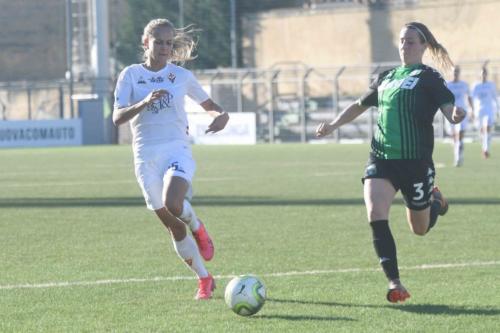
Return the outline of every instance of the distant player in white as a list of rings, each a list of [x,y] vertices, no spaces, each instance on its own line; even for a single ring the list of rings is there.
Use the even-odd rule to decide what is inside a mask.
[[[487,80],[488,74],[487,70],[484,66],[481,71],[482,81],[475,85],[472,92],[472,96],[474,103],[475,114],[482,137],[482,149],[483,157],[486,158],[490,157],[489,149],[491,142],[491,130],[494,124],[496,113],[500,111],[497,96],[496,87],[494,83]]]
[[[463,108],[469,114],[474,112],[473,104],[468,85],[465,81],[460,80],[460,66],[455,66],[453,70],[453,80],[447,82],[448,89],[452,92],[455,98],[455,105]],[[452,132],[454,143],[454,165],[458,167],[462,165],[464,158],[463,154],[464,146],[463,140],[465,131],[467,128],[469,117],[466,116],[463,121],[458,124],[452,124],[450,125]],[[471,106],[469,110],[468,110],[467,104]],[[472,112],[469,112],[470,109]]]
[[[204,226],[197,217],[189,201],[192,181],[196,166],[192,156],[188,135],[189,128],[186,113],[184,109],[184,96],[188,96],[198,103],[214,118],[206,132],[218,132],[224,128],[229,118],[228,114],[206,94],[191,72],[172,63],[190,60],[195,44],[189,30],[183,29],[176,29],[168,19],[156,19],[149,22],[144,29],[142,40],[145,62],[127,67],[120,73],[116,87],[113,120],[116,126],[129,122],[132,130],[135,171],[138,182],[141,188],[148,208],[154,211],[161,221],[169,230],[173,240],[175,250],[179,256],[194,272],[198,277],[198,288],[196,299],[209,299],[215,286],[214,279],[205,268],[202,257],[207,261],[212,259],[214,251],[213,244]],[[186,231],[187,224],[190,228],[195,240]]]

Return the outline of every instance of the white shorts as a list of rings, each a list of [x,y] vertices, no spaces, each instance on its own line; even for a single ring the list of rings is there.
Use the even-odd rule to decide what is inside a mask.
[[[186,180],[189,184],[189,189],[186,196],[189,200],[192,195],[192,181],[196,167],[189,144],[182,142],[169,143],[169,144],[153,146],[146,149],[142,149],[140,154],[134,163],[136,177],[144,196],[146,203],[148,209],[155,210],[159,209],[165,206],[166,185],[168,179],[174,176],[180,177]]]
[[[468,116],[466,116],[460,123],[456,124],[452,124],[447,121],[445,122],[449,132],[451,132],[451,134],[458,133],[462,131],[465,132],[468,126]]]
[[[492,127],[494,125],[495,119],[493,111],[488,111],[480,110],[477,117],[477,124],[479,128],[486,126]]]

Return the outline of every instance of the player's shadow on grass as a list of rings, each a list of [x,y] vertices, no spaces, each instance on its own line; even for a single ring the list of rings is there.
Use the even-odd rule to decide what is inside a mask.
[[[455,306],[436,304],[407,304],[397,307],[391,306],[387,306],[401,311],[414,313],[421,314],[444,315],[456,316],[463,315],[471,315],[492,316],[496,316],[500,315],[500,309],[492,308],[465,307],[461,306]]]
[[[279,314],[274,315],[270,314],[271,315],[257,315],[256,318],[261,319],[276,319],[294,321],[355,321],[354,319],[346,317],[319,316],[311,315],[277,315]]]
[[[225,207],[240,206],[244,207],[261,206],[333,206],[364,205],[362,198],[329,198],[307,199],[282,198],[259,196],[199,196],[194,198],[193,203],[196,206],[220,206]],[[30,198],[6,198],[0,199],[0,208],[33,208],[56,207],[122,207],[145,206],[143,198],[139,196],[131,197],[107,197],[99,198],[77,197],[55,198],[44,198],[40,197]],[[492,198],[472,198],[468,199],[449,199],[451,205],[457,204],[462,205],[500,205],[500,199]],[[403,204],[402,198],[398,198],[393,201],[397,204]]]
[[[387,308],[395,310],[420,314],[446,315],[450,316],[469,315],[497,316],[500,315],[500,309],[494,308],[484,308],[472,307],[454,306],[438,304],[419,304],[381,305],[369,305],[349,303],[330,302],[320,301],[297,300],[281,299],[272,298],[266,300],[270,302],[289,303],[304,304],[328,306],[343,307],[377,308]]]
[[[259,315],[258,318],[267,319],[280,319],[294,321],[303,321],[301,320],[309,321],[313,320],[318,321],[354,321],[356,320],[348,317],[325,316],[305,315],[281,315],[277,314],[273,315],[271,314],[269,315]],[[281,299],[271,298],[267,298],[265,302],[273,303],[271,302],[284,303],[297,303],[304,304],[327,305],[332,305],[335,303],[329,304],[331,303],[315,302],[301,301]]]
[[[276,319],[294,321],[355,321],[354,319],[346,317],[319,316],[313,315],[294,315],[272,314],[261,314],[259,313],[251,317],[257,319]],[[279,302],[283,300],[273,299],[267,298],[265,303],[278,301]],[[223,300],[222,297],[213,296],[214,299],[219,299]]]

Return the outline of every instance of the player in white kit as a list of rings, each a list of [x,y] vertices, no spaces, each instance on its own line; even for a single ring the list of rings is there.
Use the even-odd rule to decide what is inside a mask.
[[[455,105],[461,107],[469,113],[473,113],[473,104],[468,84],[464,81],[460,80],[460,67],[456,65],[453,69],[453,80],[447,82],[448,89],[452,92],[455,98]],[[454,165],[458,167],[462,165],[464,160],[464,144],[463,142],[464,134],[467,128],[469,117],[466,116],[463,121],[458,124],[450,124],[454,142]],[[468,110],[467,104],[470,105],[470,109]]]
[[[175,65],[171,62],[183,62],[191,59],[195,43],[189,30],[175,28],[168,19],[156,19],[149,22],[144,29],[142,40],[145,62],[126,67],[120,74],[116,85],[113,118],[115,126],[130,122],[133,138],[132,143],[136,176],[143,193],[148,208],[153,210],[170,232],[175,250],[179,256],[194,272],[198,278],[198,289],[195,299],[210,299],[216,282],[206,269],[202,259],[211,260],[214,252],[214,247],[205,227],[197,217],[189,201],[191,194],[191,186],[196,164],[192,156],[189,140],[187,115],[184,109],[184,99],[186,95],[201,105],[213,119],[206,132],[217,132],[223,129],[228,122],[229,116],[222,108],[210,99],[190,71]],[[195,240],[187,233],[186,225],[190,227]]]
[[[491,131],[494,124],[496,114],[500,110],[497,98],[496,85],[492,82],[487,80],[488,74],[487,69],[483,67],[481,73],[482,81],[475,85],[472,91],[472,96],[474,103],[475,116],[482,135],[482,153],[484,158],[488,158],[490,156],[489,149],[491,142]]]

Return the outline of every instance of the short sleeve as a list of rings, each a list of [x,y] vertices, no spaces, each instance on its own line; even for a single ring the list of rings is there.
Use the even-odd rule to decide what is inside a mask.
[[[372,106],[377,107],[378,105],[378,87],[380,84],[381,80],[385,73],[381,73],[383,74],[378,74],[375,78],[371,83],[367,92],[358,99],[358,104],[361,106]]]
[[[119,75],[115,89],[114,96],[114,108],[116,109],[126,107],[130,105],[131,96],[132,92],[132,84],[130,72],[128,68],[125,68]]]
[[[448,88],[446,82],[440,74],[434,70],[428,71],[429,75],[427,77],[427,90],[438,107],[440,107],[446,104],[455,104],[455,98],[452,92]]]
[[[187,95],[192,99],[199,104],[203,103],[204,102],[210,98],[208,95],[191,72],[189,72],[187,86]]]

